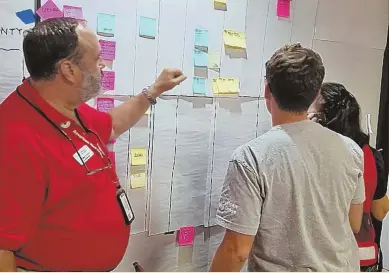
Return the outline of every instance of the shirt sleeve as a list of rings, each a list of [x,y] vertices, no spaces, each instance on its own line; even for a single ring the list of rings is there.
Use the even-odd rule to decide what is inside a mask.
[[[87,119],[88,124],[94,132],[98,134],[102,141],[106,144],[109,142],[112,132],[112,119],[109,113],[101,112],[92,107],[85,103],[78,107],[78,111]]]
[[[357,151],[356,149],[356,157],[355,161],[357,165],[356,171],[357,173],[356,189],[355,190],[352,201],[351,203],[356,205],[359,204],[363,203],[365,200],[365,186],[363,174],[364,172],[364,158],[362,150],[358,149]]]
[[[385,172],[384,163],[383,158],[380,152],[374,149],[372,149],[375,160],[377,173],[377,185],[373,200],[378,200],[382,198],[386,195],[387,192],[388,176]]]
[[[46,193],[46,181],[42,165],[44,161],[44,156],[34,149],[34,143],[31,142],[31,137],[27,136],[23,137],[19,134],[12,137],[6,134],[0,134],[0,162],[1,166],[0,179],[0,250],[18,251],[34,234],[38,227],[42,212],[42,208]]]
[[[216,217],[217,223],[224,228],[246,235],[254,235],[257,233],[260,222],[261,212],[263,199],[262,199],[258,182],[258,177],[254,171],[250,167],[235,160],[230,160],[220,199]]]

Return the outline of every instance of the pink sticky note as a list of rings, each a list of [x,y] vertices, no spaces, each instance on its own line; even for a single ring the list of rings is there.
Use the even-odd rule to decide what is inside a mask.
[[[54,18],[63,17],[63,13],[52,0],[48,0],[45,4],[40,7],[36,12],[40,17],[43,20],[41,21],[46,20],[52,18]]]
[[[115,60],[116,45],[116,41],[100,40],[99,41],[101,49],[101,58],[104,60],[111,61]]]
[[[96,100],[97,110],[103,112],[107,112],[113,109],[114,107],[114,98],[97,98]]]
[[[186,227],[182,227],[179,229],[178,236],[178,245],[181,246],[193,245],[194,241],[195,233],[195,227],[193,226],[188,226]]]
[[[290,16],[290,6],[291,0],[278,0],[277,3],[277,16],[280,17],[285,18],[289,18]]]
[[[76,19],[83,19],[83,12],[81,7],[65,5],[63,7],[63,15],[64,17],[68,17]]]
[[[87,27],[87,20],[83,19],[77,19],[77,20],[83,27]]]
[[[103,71],[102,82],[102,88],[105,90],[114,90],[115,88],[115,72],[113,71]]]

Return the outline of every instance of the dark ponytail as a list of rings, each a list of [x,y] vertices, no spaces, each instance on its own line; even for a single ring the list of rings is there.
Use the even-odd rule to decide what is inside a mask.
[[[336,83],[323,83],[321,90],[321,96],[323,100],[321,111],[324,117],[321,122],[321,124],[336,132],[348,137],[352,139],[361,147],[369,143],[369,136],[363,132],[361,128],[360,121],[361,112],[360,107],[354,96],[349,92],[345,88],[343,85]]]

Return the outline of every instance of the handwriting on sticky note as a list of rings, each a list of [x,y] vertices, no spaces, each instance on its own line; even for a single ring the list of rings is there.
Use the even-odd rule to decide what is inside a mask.
[[[83,19],[83,12],[81,7],[65,5],[63,7],[63,11],[64,17],[67,17],[77,19]]]
[[[212,85],[213,93],[216,94],[224,94],[228,95],[233,94],[239,94],[240,92],[240,84],[239,79],[233,78],[215,78],[213,79],[212,80]]]
[[[135,149],[131,149],[131,165],[133,166],[146,165],[147,163],[147,150],[144,148],[133,148]]]
[[[97,98],[96,100],[97,110],[103,112],[108,112],[114,108],[114,98]]]
[[[156,36],[157,32],[157,28],[156,19],[147,17],[140,16],[139,31],[139,36],[143,37],[144,38],[154,39]]]
[[[146,174],[144,170],[140,171],[138,171],[132,172],[130,174],[130,183],[131,189],[142,188],[140,187],[145,187],[146,183]]]
[[[246,34],[242,32],[238,32],[233,30],[224,30],[223,34],[223,38],[225,46],[231,47],[234,48],[246,49]]]
[[[198,94],[205,95],[206,93],[206,78],[197,77],[193,77],[193,84],[192,82],[193,92],[194,94]]]
[[[277,0],[277,16],[283,18],[289,18],[290,16],[290,8],[291,0]]]
[[[195,32],[195,47],[200,48],[208,48],[208,30],[200,29],[196,29]]]
[[[193,245],[194,241],[195,233],[195,227],[193,226],[188,226],[186,227],[182,227],[179,229],[178,236],[178,246],[182,246]]]
[[[25,24],[29,24],[34,23],[36,19],[35,16],[34,12],[30,9],[29,9],[21,11],[17,12],[16,11],[16,16]]]
[[[220,70],[220,64],[221,56],[220,52],[211,52],[210,54],[209,52],[208,59],[209,60],[208,65],[209,69],[212,69],[217,71]]]
[[[63,17],[63,13],[58,7],[52,0],[48,0],[45,4],[40,7],[36,12],[40,17],[43,20],[41,21],[46,20],[52,18],[54,18]]]
[[[102,82],[102,86],[103,90],[114,90],[115,88],[115,72],[113,71],[103,71]]]
[[[206,52],[196,49],[194,49],[194,66],[199,67],[207,67],[208,65],[208,54]]]
[[[115,15],[102,13],[98,13],[97,18],[97,33],[102,36],[113,37],[115,33]]]
[[[103,40],[99,40],[99,42],[101,49],[100,55],[103,60],[111,61],[115,60],[116,48],[116,42],[114,41]]]

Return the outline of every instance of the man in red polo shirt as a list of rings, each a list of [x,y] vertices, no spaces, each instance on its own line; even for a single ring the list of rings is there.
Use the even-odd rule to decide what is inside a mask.
[[[25,59],[30,76],[0,106],[0,122],[1,126],[0,145],[0,271],[30,270],[35,271],[111,271],[118,265],[126,250],[133,216],[130,203],[119,183],[105,144],[112,138],[116,138],[135,124],[162,93],[173,88],[187,78],[177,69],[165,69],[151,87],[145,89],[138,95],[113,110],[108,114],[99,112],[84,103],[100,93],[101,71],[105,67],[100,57],[100,49],[97,36],[90,29],[81,27],[75,19],[63,18],[44,21],[26,33],[23,44]]]

